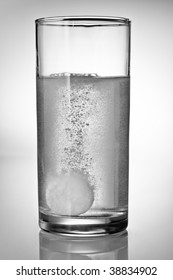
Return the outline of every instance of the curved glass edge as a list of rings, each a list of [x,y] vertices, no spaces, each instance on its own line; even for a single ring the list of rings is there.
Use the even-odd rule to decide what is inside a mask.
[[[131,21],[127,18],[122,17],[110,16],[54,16],[52,17],[47,17],[39,18],[35,20],[35,23],[41,25],[47,25],[66,26],[83,26],[87,27],[94,26],[115,26],[130,25]]]

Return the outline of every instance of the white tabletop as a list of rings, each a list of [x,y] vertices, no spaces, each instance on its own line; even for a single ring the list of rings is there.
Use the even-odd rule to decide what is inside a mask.
[[[129,189],[129,225],[127,231],[120,237],[112,236],[83,239],[78,239],[63,237],[40,230],[38,225],[37,194],[37,167],[36,158],[22,157],[1,157],[0,162],[0,208],[1,212],[0,219],[0,260],[18,260],[57,259],[61,260],[72,259],[99,259],[103,260],[110,259],[124,259],[147,260],[152,259],[165,260],[173,259],[173,237],[172,214],[169,210],[172,206],[169,205],[169,197],[170,193],[164,193],[169,189],[166,185],[159,189],[159,193],[157,192],[158,180],[152,180],[152,175],[147,179],[148,185],[152,184],[150,193],[148,193],[149,186],[145,188],[146,180],[141,180],[140,185],[137,186],[138,177],[133,177],[133,170],[135,167],[132,162],[130,170],[131,177]]]

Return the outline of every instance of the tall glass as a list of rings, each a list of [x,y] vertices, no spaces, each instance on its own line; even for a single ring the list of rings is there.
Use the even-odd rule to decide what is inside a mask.
[[[112,234],[122,231],[127,227],[128,219],[128,169],[129,135],[130,67],[130,22],[127,18],[109,17],[101,17],[78,16],[74,17],[59,17],[43,18],[36,20],[37,81],[37,116],[38,138],[38,180],[39,202],[39,222],[42,229],[68,235],[86,236]]]

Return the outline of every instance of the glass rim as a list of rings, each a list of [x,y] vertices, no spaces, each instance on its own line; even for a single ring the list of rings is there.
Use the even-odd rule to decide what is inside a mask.
[[[39,18],[35,20],[35,23],[40,25],[59,26],[80,27],[108,26],[119,26],[130,25],[131,21],[127,18],[123,17],[109,16],[90,16],[84,15],[86,16],[80,15],[82,16],[79,15],[75,16],[59,16],[45,17]]]

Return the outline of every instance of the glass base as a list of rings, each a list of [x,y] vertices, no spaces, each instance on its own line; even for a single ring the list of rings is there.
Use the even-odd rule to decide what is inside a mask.
[[[127,215],[115,215],[111,214],[103,216],[91,216],[67,217],[59,217],[51,215],[50,215],[40,212],[40,219],[39,224],[41,229],[51,232],[57,233],[62,235],[75,236],[85,237],[94,236],[98,235],[99,236],[114,234],[118,233],[125,230],[127,228],[128,222]]]

